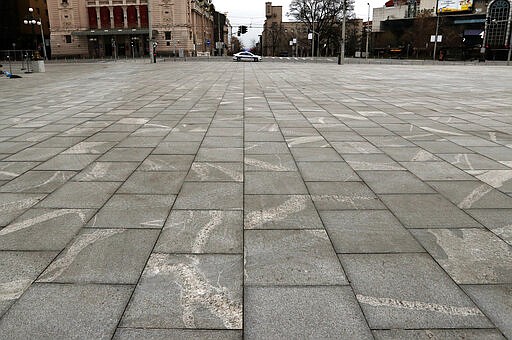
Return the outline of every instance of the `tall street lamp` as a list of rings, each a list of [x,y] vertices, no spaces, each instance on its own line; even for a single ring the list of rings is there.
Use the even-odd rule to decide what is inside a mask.
[[[34,10],[31,6],[28,10],[30,14],[29,15],[23,22],[23,23],[27,25],[31,25],[32,29],[32,33],[34,41],[35,47],[34,45],[34,50],[37,51],[37,40],[35,37],[35,25],[41,26],[40,27],[41,35],[43,50],[44,55],[44,59],[47,60],[47,54],[45,44],[44,32],[43,28],[42,19],[34,16],[33,11],[34,13]]]
[[[368,18],[366,30],[366,52],[365,56],[367,60],[368,58],[369,40],[370,28],[370,3],[367,3],[368,7]]]

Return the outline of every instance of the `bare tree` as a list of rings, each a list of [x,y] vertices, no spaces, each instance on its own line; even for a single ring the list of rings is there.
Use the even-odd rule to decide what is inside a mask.
[[[309,31],[314,31],[320,34],[321,42],[328,43],[331,41],[339,40],[339,33],[341,30],[341,22],[343,18],[344,10],[345,5],[347,18],[354,16],[353,15],[354,0],[292,0],[287,15],[300,22],[305,24]],[[315,41],[318,38],[314,37]]]
[[[276,51],[279,47],[281,43],[281,39],[284,32],[284,29],[282,24],[278,24],[274,21],[271,26],[267,29],[267,40],[265,43],[267,44],[266,48],[270,48],[271,56],[275,56],[276,52]]]

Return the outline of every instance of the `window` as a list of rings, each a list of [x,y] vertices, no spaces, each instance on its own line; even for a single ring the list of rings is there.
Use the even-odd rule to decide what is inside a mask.
[[[66,35],[65,37],[66,43],[72,43],[71,35]]]
[[[171,31],[166,31],[165,34],[165,40],[171,40]]]
[[[489,13],[486,37],[487,45],[492,48],[502,48],[506,46],[508,41],[507,36],[507,28],[510,6],[508,1],[504,0],[496,0],[491,3],[489,7]]]
[[[64,5],[67,5],[68,4],[68,0],[63,0],[60,2]]]

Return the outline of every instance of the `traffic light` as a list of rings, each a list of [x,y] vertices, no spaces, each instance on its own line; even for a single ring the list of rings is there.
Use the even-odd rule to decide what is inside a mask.
[[[243,26],[239,27],[241,28],[241,33],[243,34],[247,33],[247,26]]]
[[[241,26],[239,26],[238,29],[237,36],[240,36],[241,34]]]

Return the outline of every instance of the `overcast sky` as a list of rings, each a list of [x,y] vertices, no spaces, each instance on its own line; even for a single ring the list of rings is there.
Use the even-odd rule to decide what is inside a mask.
[[[261,32],[265,19],[265,2],[268,0],[213,0],[216,10],[220,12],[227,12],[229,19],[236,32],[239,25],[244,25],[249,26],[248,33],[241,37],[246,47],[250,47],[252,39],[258,41],[258,36]],[[355,0],[355,10],[357,18],[362,18],[366,20],[368,15],[368,1],[371,7],[382,7],[387,0]],[[289,5],[291,0],[270,0],[273,6],[283,6],[283,21],[292,21],[285,16],[288,11]],[[373,15],[370,12],[370,17]]]

